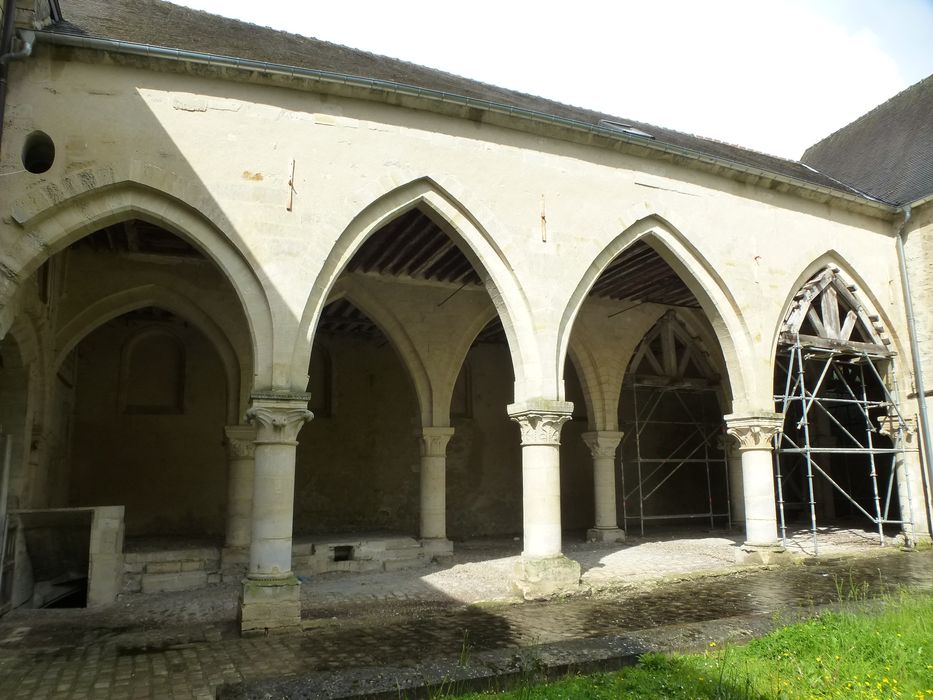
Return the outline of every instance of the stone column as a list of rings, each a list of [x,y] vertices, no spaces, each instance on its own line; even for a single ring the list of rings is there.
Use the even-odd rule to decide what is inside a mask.
[[[730,440],[728,445],[724,445],[725,452],[728,468],[730,496],[731,521],[734,528],[745,529],[745,513],[744,490],[741,453],[737,445]]]
[[[250,545],[256,428],[248,425],[233,425],[224,428],[228,460],[228,489],[226,534],[225,547],[230,548],[246,548]]]
[[[783,427],[783,415],[771,412],[762,412],[755,414],[740,416],[734,414],[725,417],[728,434],[737,440],[741,457],[743,490],[745,513],[746,540],[737,553],[737,560],[744,563],[766,563],[785,551],[778,540],[775,498],[774,475],[772,457],[772,439]]]
[[[896,416],[883,416],[878,419],[880,433],[889,437],[896,447],[904,450],[895,458],[896,481],[897,485],[901,519],[907,523],[903,529],[909,546],[914,546],[918,543],[929,543],[931,539],[930,523],[927,508],[926,491],[923,476],[923,465],[918,443],[917,422],[915,418],[905,418],[903,426]]]
[[[591,452],[593,463],[595,514],[595,526],[587,531],[588,541],[611,542],[620,542],[625,540],[625,531],[618,527],[615,476],[615,454],[623,436],[622,432],[602,431],[582,433],[581,437]]]
[[[247,425],[233,425],[224,427],[225,442],[228,460],[228,489],[225,546],[222,555],[222,569],[225,576],[245,573],[251,536],[256,427]]]
[[[513,584],[526,599],[543,598],[579,586],[580,570],[579,564],[563,556],[561,549],[561,535],[559,438],[562,425],[571,418],[573,403],[540,399],[509,406],[509,416],[519,424],[521,430],[523,493],[523,554],[514,571]]]
[[[249,564],[240,599],[240,624],[242,634],[296,630],[300,628],[300,610],[299,583],[291,571],[295,462],[298,431],[314,416],[307,408],[308,394],[270,393],[253,393],[251,406],[246,415],[247,420],[256,426],[254,480]]]
[[[443,556],[452,554],[452,543],[446,538],[446,450],[448,443],[454,432],[454,427],[426,427],[421,430],[420,497],[420,533],[422,541],[422,548],[433,556]]]

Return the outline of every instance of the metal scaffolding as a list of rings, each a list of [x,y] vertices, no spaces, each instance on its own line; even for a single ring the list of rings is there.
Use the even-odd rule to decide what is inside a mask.
[[[711,529],[715,527],[717,518],[725,520],[725,525],[731,528],[731,518],[727,459],[722,447],[722,419],[705,418],[699,410],[705,404],[718,406],[718,387],[689,382],[669,385],[636,381],[626,384],[622,391],[631,391],[632,420],[625,422],[623,445],[629,440],[634,441],[635,459],[620,464],[623,516],[626,529],[630,520],[638,520],[642,536],[647,521],[708,518]],[[662,488],[672,479],[690,469],[701,469],[705,478],[705,510],[674,513],[657,512],[660,506],[651,507],[663,500]],[[645,430],[677,430],[677,439],[663,445],[647,440]],[[725,492],[721,503],[716,503],[714,479],[721,470]],[[626,470],[635,471],[634,479],[626,480]]]
[[[891,362],[891,353],[871,353],[854,343],[844,344],[801,342],[799,335],[794,343],[780,346],[777,358],[776,381],[783,375],[783,391],[775,391],[776,410],[785,415],[784,431],[775,438],[775,476],[781,540],[787,544],[787,512],[795,508],[808,508],[814,551],[818,552],[817,527],[817,491],[822,488],[817,479],[830,486],[829,494],[839,494],[854,511],[866,517],[876,526],[880,542],[884,544],[884,525],[911,526],[906,522],[892,516],[891,511],[897,497],[910,499],[909,490],[897,496],[897,457],[903,451],[880,433],[878,421],[887,417],[896,425],[898,434],[907,429],[897,403],[883,380],[884,364]],[[834,508],[834,500],[821,504]]]

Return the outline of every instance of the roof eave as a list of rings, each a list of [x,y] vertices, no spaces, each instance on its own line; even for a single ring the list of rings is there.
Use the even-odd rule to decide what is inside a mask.
[[[933,203],[933,192],[921,198],[916,200],[905,205],[901,209],[905,207],[909,207],[912,209],[918,209]]]
[[[427,110],[432,105],[453,105],[527,123],[537,123],[561,128],[662,155],[679,157],[695,163],[714,167],[717,171],[742,175],[743,182],[753,178],[752,184],[761,185],[761,181],[782,183],[786,187],[800,190],[823,201],[834,200],[880,218],[890,219],[899,211],[898,207],[858,194],[823,186],[776,172],[747,165],[686,148],[624,133],[597,125],[503,104],[385,80],[348,75],[335,72],[130,42],[44,30],[36,32],[37,41],[47,44],[94,51],[124,54],[156,61],[163,60],[204,65],[218,69],[241,71],[247,73],[307,80],[326,85],[351,87],[370,93],[370,99],[379,99],[380,94],[392,94],[423,101]],[[587,141],[592,145],[600,146],[599,142]]]

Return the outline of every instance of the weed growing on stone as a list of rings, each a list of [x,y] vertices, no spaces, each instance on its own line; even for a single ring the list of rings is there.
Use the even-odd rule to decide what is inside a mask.
[[[469,629],[464,629],[460,654],[458,660],[458,666],[463,667],[468,665],[472,649],[472,644],[469,639]]]

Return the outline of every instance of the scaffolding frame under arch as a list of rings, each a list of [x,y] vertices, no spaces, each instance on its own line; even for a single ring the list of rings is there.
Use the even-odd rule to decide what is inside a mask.
[[[902,444],[907,427],[896,396],[889,390],[882,374],[893,375],[893,365],[886,370],[883,363],[892,363],[893,352],[873,353],[864,348],[842,347],[838,344],[826,343],[826,347],[802,342],[799,336],[778,348],[777,372],[783,371],[783,392],[775,392],[775,406],[785,417],[784,429],[774,439],[775,480],[781,542],[787,544],[787,512],[796,503],[788,498],[788,491],[796,486],[792,478],[799,469],[805,482],[804,506],[808,508],[814,555],[819,552],[817,504],[817,476],[831,487],[830,494],[838,493],[857,512],[869,519],[877,529],[880,545],[885,545],[884,526],[899,525],[912,537],[912,523],[892,516],[893,497],[906,498],[912,508],[909,480],[903,479],[905,493],[898,493],[897,469],[903,469]],[[852,473],[860,464],[867,468],[870,503],[859,502],[853,491]],[[821,418],[844,444],[827,446],[812,430],[815,418]],[[890,438],[891,447],[884,446],[888,439],[881,435],[880,419],[886,419],[896,427]],[[844,413],[855,419],[847,423],[839,418]],[[846,478],[847,484],[840,484],[839,470]]]
[[[631,391],[634,410],[631,421],[625,421],[623,442],[634,441],[634,464],[629,466],[635,476],[626,480],[626,465],[622,458],[623,450],[619,450],[619,469],[624,527],[627,531],[629,521],[637,521],[643,537],[648,521],[709,519],[710,529],[715,529],[717,519],[724,520],[727,530],[732,527],[727,454],[723,448],[723,420],[704,420],[684,397],[703,394],[710,400],[719,401],[720,387],[688,382],[666,385],[637,380],[624,385],[623,391]],[[662,487],[683,471],[697,468],[704,472],[707,508],[674,513],[649,512],[654,498],[660,494]],[[663,453],[652,454],[643,441],[644,430],[659,426],[676,427],[680,432],[680,440]],[[680,408],[683,413],[680,420],[658,418],[655,414],[665,401]],[[722,482],[725,492],[721,507],[716,506],[713,486],[714,470],[722,469]]]

